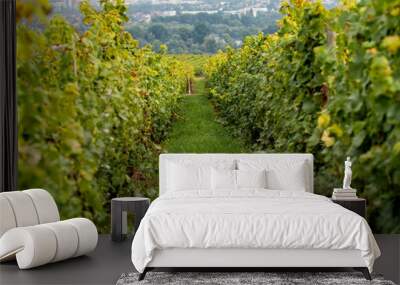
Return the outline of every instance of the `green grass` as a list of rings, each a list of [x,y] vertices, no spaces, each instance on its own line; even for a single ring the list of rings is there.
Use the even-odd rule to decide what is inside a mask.
[[[247,151],[238,139],[233,138],[225,128],[221,124],[216,121],[216,116],[212,106],[205,94],[204,79],[195,79],[194,91],[196,95],[186,96],[181,99],[181,106],[178,119],[174,124],[169,137],[164,144],[166,151],[172,153],[238,153]]]

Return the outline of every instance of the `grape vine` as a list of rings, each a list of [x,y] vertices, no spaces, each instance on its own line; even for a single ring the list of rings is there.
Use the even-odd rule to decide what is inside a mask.
[[[126,7],[122,0],[101,1],[101,9],[95,9],[86,1],[82,2],[80,8],[87,29],[83,32],[77,32],[73,26],[60,16],[46,17],[51,9],[46,1],[20,1],[17,6],[18,26],[17,79],[19,120],[19,189],[39,187],[49,190],[55,198],[63,218],[83,216],[94,220],[100,231],[105,232],[109,226],[110,199],[116,196],[132,195],[145,195],[154,199],[158,194],[158,155],[161,151],[160,144],[167,133],[177,105],[177,100],[185,90],[188,76],[192,76],[193,70],[178,60],[166,55],[167,51],[163,46],[160,53],[155,53],[148,47],[140,48],[137,41],[124,29]],[[41,28],[32,28],[31,19]]]
[[[343,162],[348,155],[356,161],[353,165],[354,173],[352,187],[359,189],[359,195],[368,199],[368,219],[375,232],[400,233],[400,4],[400,0],[362,1],[343,0],[336,8],[328,10],[319,1],[291,0],[282,3],[281,10],[283,17],[278,23],[279,29],[275,34],[248,37],[240,49],[229,49],[212,57],[206,67],[207,79],[210,96],[221,118],[233,132],[242,137],[257,150],[272,152],[312,152],[315,156],[315,188],[317,193],[330,195],[333,187],[340,186],[343,173]]]

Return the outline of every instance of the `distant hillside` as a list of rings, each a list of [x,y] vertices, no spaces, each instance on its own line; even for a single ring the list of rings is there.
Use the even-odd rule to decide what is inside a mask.
[[[150,23],[133,23],[127,26],[127,30],[132,33],[135,38],[138,39],[141,45],[151,44],[155,50],[159,50],[160,44],[167,44],[170,53],[214,53],[220,49],[224,49],[226,46],[237,47],[241,46],[244,37],[262,32],[265,33],[271,33],[276,31],[276,20],[280,18],[279,12],[269,12],[267,13],[261,13],[256,17],[249,13],[244,15],[229,15],[221,13],[211,14],[204,13],[192,14],[180,14],[175,16],[163,17],[155,17]]]
[[[176,54],[185,53],[196,54],[207,53],[211,54],[228,46],[236,48],[241,46],[244,38],[249,35],[253,35],[261,32],[265,34],[276,32],[276,22],[281,16],[279,11],[281,0],[151,0],[125,0],[128,9],[127,14],[129,20],[125,27],[139,41],[141,46],[150,44],[155,51],[159,51],[160,45],[164,44],[168,46],[169,52]],[[61,14],[74,26],[79,30],[87,29],[82,22],[82,17],[79,10],[79,6],[82,0],[49,0],[53,8],[53,15]],[[338,0],[323,0],[325,6],[330,7],[335,6]],[[99,6],[99,0],[89,0],[92,5]]]

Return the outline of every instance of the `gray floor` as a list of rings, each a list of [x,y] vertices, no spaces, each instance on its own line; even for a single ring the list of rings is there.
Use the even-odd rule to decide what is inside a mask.
[[[400,284],[400,234],[396,235],[375,235],[378,244],[381,251],[381,257],[376,260],[374,267],[375,272],[383,274],[386,279],[394,281],[396,284]]]
[[[119,243],[111,242],[109,235],[103,235],[99,237],[99,243],[97,249],[89,255],[40,267],[35,269],[25,270],[19,270],[15,262],[4,263],[0,265],[0,285],[23,284],[115,284],[121,274],[125,272],[130,272],[135,271],[130,260],[130,249],[131,241],[129,240]],[[382,252],[382,257],[377,260],[375,264],[375,272],[383,274],[385,278],[393,281],[398,284],[400,280],[400,235],[375,235]]]
[[[87,256],[83,256],[27,270],[19,270],[15,262],[9,262],[0,265],[0,285],[23,284],[101,284],[115,284],[122,273],[127,272],[132,272],[134,269],[130,259],[130,251],[131,241],[127,241],[116,243],[111,241],[110,235],[100,235],[98,245],[95,251]]]

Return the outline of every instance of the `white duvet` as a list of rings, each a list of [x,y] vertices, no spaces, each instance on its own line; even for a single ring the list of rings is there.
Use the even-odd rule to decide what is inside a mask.
[[[380,251],[372,234],[370,227],[362,217],[332,202],[326,197],[305,192],[250,189],[230,192],[209,193],[192,191],[173,192],[169,194],[165,194],[154,201],[142,221],[133,240],[132,249],[132,261],[136,269],[141,273],[151,260],[155,249],[176,248],[259,248],[324,249],[359,249],[367,267],[372,271],[374,260],[380,256]]]

